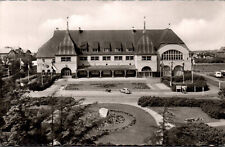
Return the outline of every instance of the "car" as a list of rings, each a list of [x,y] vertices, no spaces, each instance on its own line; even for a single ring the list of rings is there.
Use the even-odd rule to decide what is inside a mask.
[[[223,77],[222,72],[215,72],[215,77],[220,78],[222,78]]]
[[[225,70],[221,70],[220,72],[221,72],[224,77],[225,75]]]
[[[131,92],[128,88],[124,88],[119,90],[121,91],[119,92],[127,94],[131,94]]]

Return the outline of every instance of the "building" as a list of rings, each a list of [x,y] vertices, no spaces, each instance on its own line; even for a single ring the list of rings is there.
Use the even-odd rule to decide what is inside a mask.
[[[184,66],[184,70],[191,70],[191,62],[190,51],[183,41],[170,29],[152,30],[147,30],[144,25],[144,30],[80,30],[68,30],[60,30],[56,29],[54,32],[53,37],[49,39],[46,43],[39,48],[37,55],[37,73],[47,73],[54,72],[63,76],[86,77],[142,77],[157,76],[162,71],[164,75],[171,75],[171,71],[173,71],[175,75],[182,75]]]

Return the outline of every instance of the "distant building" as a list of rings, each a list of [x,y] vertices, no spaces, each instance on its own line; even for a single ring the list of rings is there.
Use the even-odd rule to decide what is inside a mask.
[[[191,62],[190,51],[183,41],[170,29],[150,30],[146,30],[144,25],[144,30],[68,30],[55,30],[52,38],[50,39],[38,49],[37,58],[37,73],[46,72],[55,72],[64,76],[74,75],[76,77],[136,77],[134,76],[142,77],[155,76],[162,70],[164,75],[171,75],[171,67],[175,75],[179,75],[183,73],[183,64],[184,66],[184,70],[191,70]]]

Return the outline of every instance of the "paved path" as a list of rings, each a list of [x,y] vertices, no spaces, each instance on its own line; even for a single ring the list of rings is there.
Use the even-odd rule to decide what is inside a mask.
[[[209,126],[214,127],[225,126],[225,120],[221,120],[217,122],[213,122],[207,123]]]
[[[142,96],[163,96],[184,97],[205,98],[214,98],[215,100],[218,90],[218,88],[212,85],[210,85],[210,90],[205,92],[189,92],[186,94],[168,91],[168,90],[164,84],[164,86],[160,85],[158,85],[162,83],[157,83],[158,81],[154,79],[154,81],[152,85],[156,84],[156,86],[161,88],[163,90],[159,91],[151,91],[147,92],[145,91],[133,92],[132,94],[128,95],[121,93],[120,92],[115,90],[110,93],[108,93],[104,91],[82,91],[68,90],[64,90],[64,87],[69,83],[73,83],[79,81],[79,82],[91,80],[97,81],[101,80],[102,81],[107,80],[105,81],[111,80],[116,81],[114,80],[122,81],[120,80],[139,81],[143,81],[148,80],[150,79],[128,78],[114,78],[116,79],[108,78],[103,78],[105,79],[97,78],[90,79],[84,78],[86,79],[60,79],[56,81],[54,85],[53,85],[49,88],[43,91],[37,92],[32,92],[28,94],[29,96],[34,97],[41,97],[54,95],[55,96],[61,96],[65,97],[70,96],[75,98],[76,99],[84,98],[86,99],[84,103],[92,103],[96,102],[103,103],[117,103],[130,105],[135,106],[147,112],[152,116],[153,116],[158,126],[161,121],[162,123],[162,116],[156,112],[148,108],[140,107],[137,103],[138,99]],[[170,125],[171,127],[174,125]]]

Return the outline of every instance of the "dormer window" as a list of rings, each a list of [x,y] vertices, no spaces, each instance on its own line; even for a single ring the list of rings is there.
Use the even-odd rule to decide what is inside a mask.
[[[104,48],[103,51],[106,52],[110,52],[110,48]]]
[[[122,52],[122,48],[117,48],[116,47],[115,52]]]
[[[92,43],[92,51],[95,52],[99,52],[100,50],[99,42],[95,41],[93,42]]]
[[[111,50],[111,46],[110,42],[106,42],[108,41],[104,42],[103,43],[101,47],[102,49],[103,47],[103,52],[110,52]]]
[[[84,41],[83,43],[82,41],[80,47],[81,51],[82,52],[88,52],[88,42]]]
[[[133,52],[134,50],[134,48],[127,48],[126,51],[129,52]]]
[[[132,42],[126,42],[126,51],[129,52],[133,52],[134,51],[134,47]]]
[[[95,52],[99,52],[99,49],[97,48],[93,48],[92,51]]]

